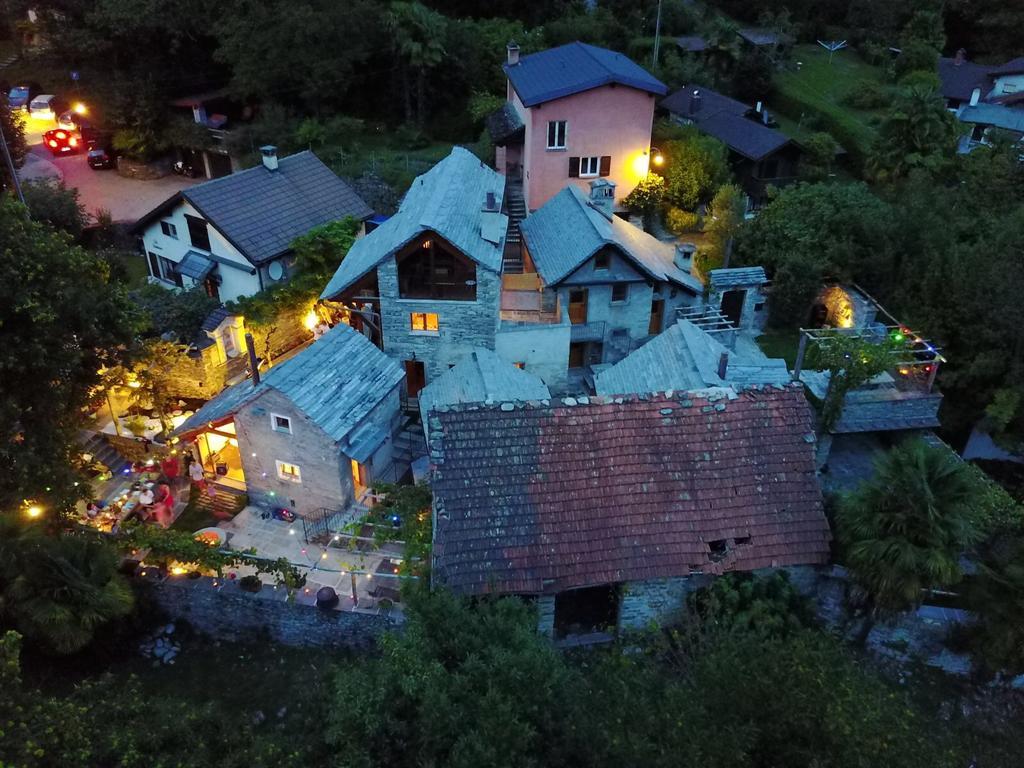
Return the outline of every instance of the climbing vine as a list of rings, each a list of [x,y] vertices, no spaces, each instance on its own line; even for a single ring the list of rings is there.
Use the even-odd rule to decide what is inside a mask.
[[[824,430],[830,430],[840,418],[847,393],[869,381],[893,365],[895,353],[903,348],[902,340],[889,336],[875,342],[860,335],[843,335],[837,334],[820,340],[810,350],[809,358],[813,366],[830,374],[828,387],[821,409],[821,425]]]

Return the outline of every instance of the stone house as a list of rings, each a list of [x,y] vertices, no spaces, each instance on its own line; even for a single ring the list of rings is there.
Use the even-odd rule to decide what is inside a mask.
[[[402,362],[406,374],[407,396],[414,399],[422,388],[479,348],[494,350],[512,363],[521,362],[533,368],[553,387],[564,380],[569,327],[556,306],[542,307],[535,292],[511,292],[511,309],[505,312],[507,288],[503,279],[503,256],[509,218],[501,211],[505,179],[465,149],[456,146],[450,155],[414,181],[397,213],[355,244],[321,295],[321,299],[341,303],[349,313],[351,323],[372,337],[388,355]]]
[[[666,86],[623,54],[578,42],[571,43],[522,57],[515,43],[509,43],[504,70],[507,80],[507,104],[488,121],[496,149],[496,168],[511,179],[521,180],[528,210],[536,210],[570,183],[583,189],[590,178],[606,178],[616,183],[616,205],[647,175],[655,98],[668,92]]]
[[[363,223],[374,214],[367,204],[309,150],[279,160],[275,147],[262,147],[262,165],[183,189],[142,217],[132,228],[142,242],[151,281],[170,288],[190,288],[201,284],[209,295],[226,302],[251,295],[288,278],[292,267],[291,242],[315,227],[350,216]]]
[[[537,276],[541,293],[552,295],[551,303],[566,307],[571,327],[567,367],[579,370],[591,365],[617,362],[641,343],[674,323],[677,309],[702,304],[704,285],[690,270],[691,258],[671,245],[662,242],[612,213],[613,185],[604,179],[591,182],[589,194],[569,185],[521,223],[523,272]]]
[[[439,408],[429,416],[428,430],[434,500],[432,584],[464,595],[513,594],[537,601],[540,631],[559,639],[602,639],[616,632],[642,629],[652,621],[671,621],[689,590],[724,572],[819,566],[828,561],[830,534],[814,469],[814,437],[811,410],[799,386],[783,386],[701,394],[679,392],[615,398],[565,398],[554,402],[459,405]]]
[[[345,325],[339,325],[290,359],[271,368],[265,375],[228,387],[177,428],[174,435],[191,444],[194,456],[219,483],[247,492],[252,503],[265,508],[286,507],[304,517],[322,510],[341,511],[357,500],[376,478],[392,479],[392,441],[400,422],[400,390],[404,375],[400,367],[362,335]]]

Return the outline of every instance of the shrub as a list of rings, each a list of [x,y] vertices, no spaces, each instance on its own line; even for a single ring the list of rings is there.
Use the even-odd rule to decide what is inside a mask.
[[[856,82],[843,98],[845,104],[858,109],[877,109],[887,106],[889,99],[889,95],[886,88],[881,84],[871,80],[863,79]]]
[[[699,231],[700,227],[700,218],[697,213],[688,211],[672,206],[667,209],[665,220],[665,224],[669,231],[676,235],[681,235]]]

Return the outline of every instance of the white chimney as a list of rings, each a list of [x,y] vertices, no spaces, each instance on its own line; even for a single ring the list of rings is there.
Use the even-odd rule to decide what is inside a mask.
[[[276,171],[278,168],[278,163],[277,150],[276,146],[270,145],[266,145],[259,148],[262,156],[262,162],[265,168],[271,171]]]
[[[981,89],[976,87],[972,90],[970,101],[970,106],[974,107],[978,105],[980,98],[981,93]]]
[[[520,59],[520,48],[514,41],[510,41],[507,45],[507,61],[508,65],[513,66],[518,64]]]
[[[762,109],[763,102],[759,100],[759,101],[756,102],[755,110],[758,114],[761,113]]]
[[[696,244],[684,242],[685,243],[678,243],[675,248],[674,261],[675,266],[686,272],[691,272],[692,259],[697,250]]]
[[[612,219],[615,200],[615,190],[616,186],[614,182],[606,178],[600,178],[590,182],[590,205],[596,210],[610,220]]]

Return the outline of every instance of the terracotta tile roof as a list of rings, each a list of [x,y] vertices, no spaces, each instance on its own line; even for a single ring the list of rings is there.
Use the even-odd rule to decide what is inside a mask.
[[[827,562],[830,535],[814,470],[812,425],[809,406],[799,386],[699,397],[681,393],[624,398],[572,398],[528,404],[458,406],[431,415],[429,425],[435,511],[434,580],[459,593],[549,593],[591,585],[778,566]]]

